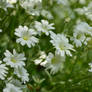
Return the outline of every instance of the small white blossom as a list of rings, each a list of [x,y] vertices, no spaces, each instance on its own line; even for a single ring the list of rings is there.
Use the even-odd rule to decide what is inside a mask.
[[[51,71],[49,71],[53,74],[54,74],[60,70],[64,69],[63,68],[64,60],[65,62],[65,58],[66,57],[62,56],[56,52],[55,51],[55,55],[54,55],[51,53],[50,52],[46,59],[47,62],[45,66],[47,70],[48,69],[51,69]]]
[[[53,18],[52,14],[48,11],[43,9],[41,12],[41,15],[46,18],[49,19],[53,19]]]
[[[16,86],[17,87],[23,88],[24,86],[21,84],[24,83],[16,79],[13,78],[8,82]]]
[[[0,29],[0,32],[2,32],[2,29]]]
[[[58,4],[67,5],[65,6],[69,5],[69,1],[67,0],[56,0]]]
[[[74,29],[73,37],[70,39],[73,40],[77,48],[78,47],[82,46],[82,42],[83,43],[86,45],[87,45],[87,41],[91,40],[90,39],[90,37],[86,37],[86,35],[91,35],[92,37],[92,27],[91,27],[85,22],[81,22],[77,24]]]
[[[28,27],[26,26],[22,27],[24,26],[19,26],[19,27],[15,29],[15,35],[19,37],[16,41],[18,43],[19,43],[24,46],[24,45],[28,44],[27,45],[30,49],[31,46],[35,46],[36,42],[37,44],[39,40],[34,36],[38,34],[32,29],[28,29]]]
[[[35,60],[34,61],[35,65],[37,65],[46,66],[44,65],[48,62],[44,59],[46,59],[46,53],[42,51],[39,53],[41,54],[39,58]]]
[[[8,69],[4,63],[3,65],[1,60],[0,63],[0,79],[3,80],[5,79],[6,75],[8,72],[7,71]]]
[[[12,6],[11,4],[6,1],[8,0],[0,0],[0,8],[5,9],[3,10],[7,11],[7,8],[13,8],[13,4]]]
[[[3,89],[3,92],[22,92],[21,88],[18,87],[10,83],[7,83],[6,86],[7,87]]]
[[[88,6],[85,7],[85,6],[82,8],[78,8],[74,10],[80,15],[85,15],[88,19],[92,21],[92,3],[91,1],[88,5]]]
[[[28,74],[26,69],[23,67],[18,67],[14,69],[14,73],[20,78],[21,78],[22,82],[24,82],[24,83],[29,81],[29,77],[28,79],[29,74]]]
[[[56,15],[59,19],[65,19],[69,17],[71,19],[75,19],[75,15],[73,11],[70,6],[66,4],[67,5],[60,4],[62,5],[59,5],[63,7],[54,7],[53,9]],[[64,2],[66,0],[61,0]],[[69,1],[70,0],[68,0],[68,1]]]
[[[79,3],[82,4],[86,4],[86,0],[79,0]]]
[[[41,22],[35,21],[35,26],[36,30],[40,33],[39,34],[42,32],[46,34],[48,36],[49,35],[49,31],[50,31],[56,28],[53,27],[54,23],[48,24],[50,23],[46,20],[41,20]]]
[[[13,4],[17,2],[17,0],[7,0],[8,3]]]
[[[39,16],[40,15],[40,11],[42,7],[42,0],[21,0],[20,3],[21,6],[30,14],[34,16],[34,15]]]
[[[17,79],[13,78],[13,76],[8,78],[6,79],[8,80],[5,80],[6,85],[8,83],[15,85],[17,87],[21,88],[25,88],[27,86],[23,84],[22,86],[22,84],[23,82]]]
[[[4,52],[5,58],[4,57],[3,61],[6,62],[6,64],[11,66],[12,67],[25,66],[25,63],[22,61],[26,60],[24,53],[22,53],[18,54],[15,50],[14,48],[13,53],[13,54],[7,50],[6,50],[5,54]]]
[[[73,38],[70,39],[73,40],[76,46],[77,47],[83,46],[82,45],[82,44],[85,40],[86,38],[84,34],[80,33],[73,33]]]
[[[92,72],[92,63],[89,63],[90,69],[87,71]]]
[[[92,28],[88,23],[84,22],[80,22],[82,21],[78,22],[76,26],[75,27],[74,32],[79,33],[80,32],[84,34],[87,34],[92,35]]]
[[[65,54],[72,56],[71,52],[70,51],[70,50],[74,51],[73,46],[74,45],[69,44],[69,42],[68,38],[65,38],[67,37],[63,34],[56,34],[52,32],[50,32],[51,34],[51,41],[50,41],[56,49],[59,55],[60,53],[61,56],[65,56]]]

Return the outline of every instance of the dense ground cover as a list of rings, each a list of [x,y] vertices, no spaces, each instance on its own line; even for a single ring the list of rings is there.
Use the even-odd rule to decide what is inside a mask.
[[[90,0],[0,0],[0,92],[92,92],[92,1]]]

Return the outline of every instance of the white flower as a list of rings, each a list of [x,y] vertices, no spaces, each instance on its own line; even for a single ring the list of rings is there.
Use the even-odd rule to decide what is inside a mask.
[[[47,62],[45,66],[47,70],[48,69],[51,69],[51,71],[49,71],[53,74],[54,74],[60,70],[64,69],[63,68],[64,60],[65,62],[65,58],[66,57],[62,56],[56,52],[55,51],[55,55],[54,55],[51,53],[50,52],[46,59]]]
[[[70,39],[73,40],[76,46],[77,47],[78,47],[82,46],[82,44],[85,40],[86,38],[84,34],[80,33],[76,34],[77,33],[73,33],[73,38]]]
[[[59,5],[63,7],[54,7],[53,9],[56,15],[59,19],[67,19],[65,18],[75,19],[75,15],[74,12],[70,6],[65,3],[65,5],[63,4]],[[65,2],[65,0],[62,0],[62,2]],[[69,1],[71,0],[66,0]]]
[[[6,50],[5,54],[4,52],[5,58],[4,57],[3,61],[6,62],[6,64],[11,66],[12,67],[25,66],[25,63],[22,61],[26,60],[25,55],[24,57],[24,53],[22,53],[18,54],[15,50],[14,48],[13,53],[13,54],[7,50]]]
[[[87,71],[92,72],[92,63],[89,63],[90,69]]]
[[[0,79],[3,80],[5,79],[6,75],[8,72],[7,71],[8,69],[4,63],[3,65],[1,60],[0,63]]]
[[[86,37],[83,33],[73,33],[73,37],[71,38],[72,42],[73,40],[76,46],[77,47],[81,47],[83,43],[84,44],[87,45],[87,43],[91,38],[90,37]]]
[[[81,33],[86,34],[92,35],[92,29],[91,25],[90,27],[88,23],[84,22],[79,21],[81,22],[77,23],[77,25],[75,27],[74,32],[78,33],[81,32]]]
[[[14,73],[20,78],[21,78],[22,82],[24,82],[24,83],[29,81],[29,77],[28,79],[29,74],[28,74],[26,69],[23,67],[18,67],[14,69]]]
[[[19,28],[15,29],[15,35],[19,37],[16,41],[18,43],[19,43],[24,46],[26,43],[29,48],[32,46],[35,46],[36,42],[37,44],[39,40],[34,36],[37,34],[33,29],[28,29],[28,27],[26,26],[22,27],[24,26],[19,26]]]
[[[86,2],[86,0],[79,0],[80,5],[81,4],[85,4]]]
[[[48,11],[43,9],[41,12],[41,15],[46,18],[50,19],[54,19],[53,18],[52,14]]]
[[[41,22],[35,21],[35,26],[36,30],[40,33],[42,32],[46,34],[48,36],[49,35],[49,31],[54,30],[52,29],[56,29],[53,27],[54,23],[48,24],[50,23],[46,20],[41,20]]]
[[[11,79],[6,82],[7,84],[8,82],[16,86],[17,87],[23,88],[25,86],[21,84],[23,83],[22,82],[16,79],[12,78],[9,78]]]
[[[79,8],[75,9],[76,12],[81,15],[85,15],[86,17],[92,21],[92,3],[91,1],[88,5],[88,6],[85,7],[85,5],[83,8]]]
[[[70,51],[70,50],[74,51],[73,46],[70,44],[69,43],[68,37],[67,39],[66,36],[63,34],[56,34],[52,32],[50,32],[51,34],[51,41],[50,41],[56,49],[59,55],[60,53],[61,56],[65,56],[65,53],[68,55],[72,56],[71,52]]]
[[[14,8],[12,7],[14,6],[9,3],[5,1],[7,0],[0,0],[0,8],[5,9],[3,10],[7,11],[7,8]]]
[[[91,27],[85,22],[81,22],[77,24],[74,29],[73,37],[70,39],[73,40],[77,48],[78,47],[82,46],[82,44],[83,42],[86,46],[87,44],[87,43],[90,39],[90,37],[86,37],[86,35],[91,35],[92,37],[92,27]]]
[[[0,29],[0,32],[2,32],[2,29]]]
[[[39,58],[35,60],[34,61],[35,65],[37,65],[46,66],[44,65],[48,62],[44,59],[46,59],[46,53],[42,51],[39,53],[41,54]]]
[[[65,6],[69,5],[69,1],[67,0],[56,0],[58,4],[67,5]]]
[[[13,78],[13,76],[8,78],[6,79],[8,80],[5,80],[6,85],[8,83],[15,85],[17,87],[21,88],[25,88],[27,86],[21,83],[23,83],[23,82],[17,79]]]
[[[7,83],[6,86],[7,87],[3,89],[3,92],[22,92],[21,88],[18,87],[10,83]]]
[[[17,0],[7,0],[8,3],[13,4],[17,2]]]
[[[40,15],[40,11],[42,7],[42,0],[20,0],[20,4],[29,14],[39,16]]]
[[[76,11],[79,15],[83,15],[84,14],[84,10],[81,8],[77,8],[76,10],[75,8],[75,13]]]

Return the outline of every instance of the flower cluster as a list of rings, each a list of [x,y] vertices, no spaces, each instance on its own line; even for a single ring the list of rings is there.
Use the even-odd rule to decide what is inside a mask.
[[[92,36],[92,27],[90,26],[85,22],[81,22],[77,23],[77,24],[74,29],[73,38],[70,39],[73,40],[76,46],[77,47],[82,46],[83,42],[86,46],[87,45],[87,41],[91,40],[90,39],[89,35],[90,36]]]
[[[40,15],[40,11],[42,7],[41,8],[42,4],[41,5],[42,1],[43,0],[28,0],[24,1],[26,0],[21,0],[20,3],[23,8],[27,10],[26,11],[30,14],[38,16]]]
[[[76,12],[81,15],[85,15],[88,19],[92,21],[92,3],[91,1],[88,5],[88,6],[85,7],[85,5],[83,8],[79,8],[75,9]]]
[[[89,0],[88,1],[84,0],[47,0],[49,1],[43,0],[1,0],[0,3],[0,8],[1,12],[0,17],[0,34],[1,38],[0,43],[0,54],[3,54],[0,58],[0,86],[3,82],[2,92],[52,92],[56,92],[55,88],[51,91],[45,90],[50,88],[44,86],[42,84],[44,81],[52,87],[53,85],[55,86],[58,84],[62,85],[62,90],[64,86],[64,90],[66,87],[66,85],[71,84],[71,88],[72,86],[73,88],[75,81],[77,86],[81,84],[81,82],[76,82],[78,78],[75,78],[76,75],[81,73],[80,77],[81,76],[86,75],[86,72],[92,72],[92,63],[89,63],[90,59],[89,57],[92,57],[92,6],[92,2]],[[55,74],[61,74],[59,79],[63,80],[57,82],[58,76],[55,76]],[[91,69],[88,69],[88,63],[90,64],[89,65]],[[63,90],[66,92],[72,92],[71,90],[67,91]],[[84,71],[78,69],[82,69],[83,67]],[[51,83],[47,82],[49,81],[53,83]],[[53,78],[56,77],[57,79]],[[80,92],[84,92],[84,89],[83,91]],[[74,73],[77,72],[77,74]],[[80,62],[83,61],[82,63]],[[62,79],[61,77],[62,74]]]
[[[13,53],[13,54],[7,50],[6,50],[5,54],[4,52],[5,58],[3,60],[6,64],[6,65],[12,67],[10,68],[14,68],[14,74],[17,75],[18,79],[19,77],[23,83],[27,83],[25,82],[29,81],[29,77],[28,79],[29,74],[28,74],[26,69],[24,68],[25,64],[24,62],[26,59],[24,53],[18,54],[14,48]],[[22,92],[22,90],[18,87],[17,87],[10,83],[8,83],[7,85],[6,83],[6,88],[2,91],[6,92],[8,88],[8,92],[11,92],[13,89],[14,92],[19,91],[17,92]],[[2,72],[1,73],[1,79],[4,79],[5,78],[7,73],[9,72],[5,71],[9,69],[6,67],[5,66],[5,64],[1,64],[1,68],[0,66]]]

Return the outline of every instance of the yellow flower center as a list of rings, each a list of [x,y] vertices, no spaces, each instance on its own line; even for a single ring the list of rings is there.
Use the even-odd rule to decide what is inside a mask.
[[[43,29],[47,30],[48,29],[46,25],[41,26],[43,27]]]
[[[53,57],[52,60],[52,64],[56,64],[58,62],[58,58],[57,57]]]
[[[65,48],[66,47],[62,44],[59,45],[59,46],[61,50],[64,50]]]
[[[11,60],[13,63],[16,63],[16,59],[12,57]]]
[[[81,38],[82,34],[78,34],[76,38],[79,39]]]
[[[28,36],[23,36],[23,39],[27,41],[29,38]]]

